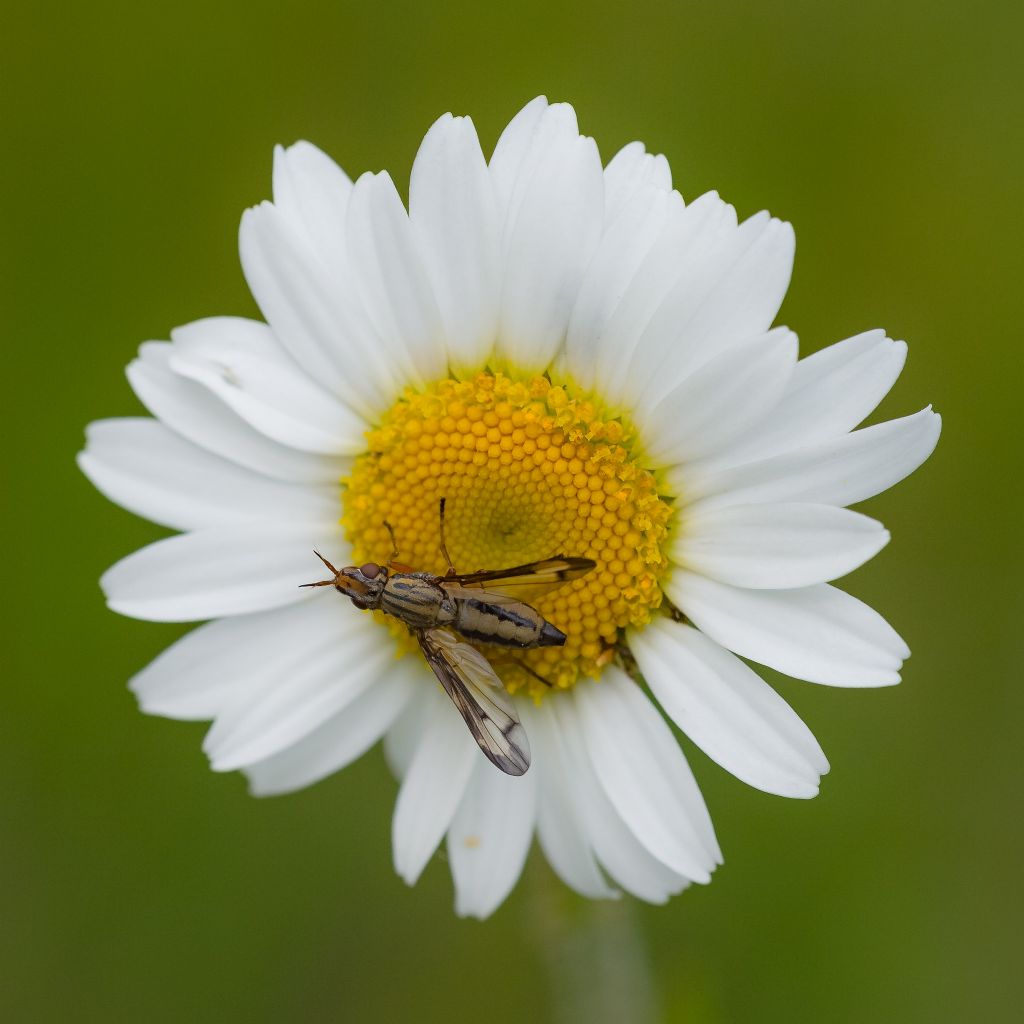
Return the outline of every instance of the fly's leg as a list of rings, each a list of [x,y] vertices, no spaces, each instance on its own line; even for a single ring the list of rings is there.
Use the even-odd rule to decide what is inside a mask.
[[[439,515],[440,547],[441,552],[448,566],[447,576],[452,576],[457,574],[454,566],[447,549],[445,535],[445,513],[446,497],[441,497],[439,504]]]
[[[619,643],[609,650],[614,651],[613,656],[617,655],[622,668],[638,685],[643,686],[647,684],[637,662],[629,648],[625,643]]]
[[[525,662],[518,658],[510,656],[505,656],[500,661],[510,663],[516,666],[550,689],[554,689],[554,684],[543,676],[534,670]]]
[[[383,521],[383,526],[387,531],[392,543],[392,550],[388,565],[390,565],[396,562],[399,552],[393,526],[387,521]]]
[[[411,567],[397,562],[399,551],[393,527],[389,522],[383,520],[382,524],[388,533],[392,543],[392,550],[390,558],[387,564],[387,569],[394,572],[407,573],[411,573],[415,570]]]

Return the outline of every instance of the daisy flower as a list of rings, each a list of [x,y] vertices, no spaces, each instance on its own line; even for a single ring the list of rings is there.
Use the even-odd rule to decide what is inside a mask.
[[[196,321],[142,347],[127,378],[153,417],[94,422],[79,466],[102,493],[125,508],[180,533],[125,557],[101,578],[111,609],[152,621],[209,621],[173,644],[130,683],[145,712],[213,722],[204,746],[215,771],[244,771],[258,796],[296,790],[339,770],[381,740],[400,785],[393,820],[394,867],[412,885],[445,839],[459,914],[487,917],[514,887],[534,836],[563,882],[590,898],[625,892],[655,903],[709,877],[723,858],[703,799],[668,721],[742,782],[780,796],[811,798],[829,764],[809,729],[746,660],[810,682],[838,686],[894,685],[909,649],[883,617],[830,583],[873,557],[890,538],[880,523],[848,508],[908,476],[935,448],[940,420],[931,410],[859,429],[901,372],[907,346],[870,330],[798,361],[796,335],[773,324],[790,279],[795,240],[790,226],[762,212],[744,221],[713,192],[686,203],[672,186],[668,161],[631,142],[603,166],[595,141],[579,133],[573,108],[537,98],[513,118],[487,161],[470,118],[444,115],[427,132],[411,170],[408,211],[387,172],[351,178],[308,142],[274,152],[273,200],[244,213],[240,233],[241,266],[266,322],[224,316]],[[562,553],[596,561],[593,571],[529,602],[567,636],[564,646],[525,651],[520,665],[495,662],[528,735],[533,764],[521,778],[502,774],[481,752],[400,622],[357,610],[331,590],[299,589],[320,574],[313,548],[338,565],[388,561],[391,523],[404,564],[443,574],[437,503],[445,497],[450,557],[462,571],[510,566]]]

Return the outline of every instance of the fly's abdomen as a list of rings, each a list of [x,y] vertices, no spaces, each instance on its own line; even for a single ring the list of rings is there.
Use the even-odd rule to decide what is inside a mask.
[[[427,629],[452,623],[456,615],[455,602],[444,590],[424,574],[400,574],[389,577],[381,596],[380,608],[386,613],[399,619],[414,629]]]
[[[486,599],[458,598],[456,602],[456,616],[451,625],[466,638],[506,646],[517,647],[562,646],[567,637],[529,605],[517,602],[501,603],[490,603]]]

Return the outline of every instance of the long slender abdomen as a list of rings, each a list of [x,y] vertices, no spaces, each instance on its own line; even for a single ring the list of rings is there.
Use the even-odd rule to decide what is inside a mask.
[[[483,642],[514,647],[560,646],[566,641],[565,635],[545,619],[531,606],[516,602],[491,603],[484,598],[456,598],[457,611],[455,620],[452,624],[457,631],[465,637]]]

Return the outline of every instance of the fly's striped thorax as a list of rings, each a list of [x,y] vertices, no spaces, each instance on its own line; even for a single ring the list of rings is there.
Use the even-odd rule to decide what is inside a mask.
[[[427,574],[402,573],[391,576],[385,585],[381,598],[380,609],[402,621],[414,629],[426,629],[446,625],[453,622],[457,612],[454,600]]]

